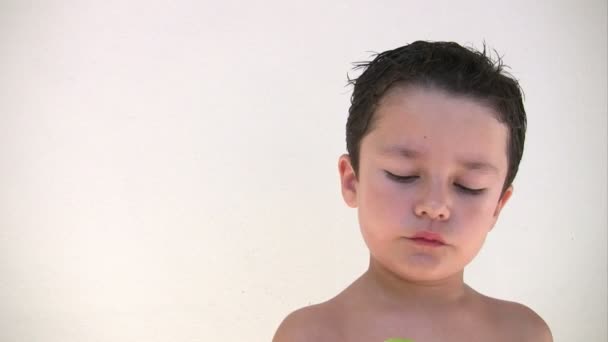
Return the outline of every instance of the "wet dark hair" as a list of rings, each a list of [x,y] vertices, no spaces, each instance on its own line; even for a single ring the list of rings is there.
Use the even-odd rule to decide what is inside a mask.
[[[355,62],[354,70],[365,69],[357,79],[348,78],[348,83],[354,86],[346,129],[346,138],[347,148],[355,174],[358,178],[359,156],[361,141],[372,128],[374,121],[374,113],[383,95],[392,87],[413,85],[443,90],[452,95],[468,97],[488,105],[497,112],[497,120],[507,126],[509,132],[507,144],[508,170],[504,185],[503,192],[511,185],[516,175],[523,152],[527,120],[523,102],[523,92],[516,79],[504,71],[505,66],[499,55],[494,61],[486,51],[485,42],[482,51],[466,48],[454,42],[439,42],[417,41],[404,46],[377,54],[371,62]]]

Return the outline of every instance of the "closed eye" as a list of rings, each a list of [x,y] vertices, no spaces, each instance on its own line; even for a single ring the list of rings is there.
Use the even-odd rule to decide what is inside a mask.
[[[404,176],[396,175],[388,171],[385,171],[386,174],[388,178],[394,181],[401,183],[410,183],[416,180],[420,176],[414,176],[416,175],[410,176]]]
[[[415,175],[409,176],[405,176],[397,175],[385,170],[386,176],[390,179],[399,183],[409,184],[413,182],[420,177]],[[461,192],[465,194],[472,195],[479,195],[483,193],[486,189],[485,188],[477,189],[473,189],[454,182],[454,186]]]
[[[469,188],[457,183],[454,183],[455,187],[460,191],[466,194],[474,195],[478,195],[484,192],[487,189],[473,189]]]

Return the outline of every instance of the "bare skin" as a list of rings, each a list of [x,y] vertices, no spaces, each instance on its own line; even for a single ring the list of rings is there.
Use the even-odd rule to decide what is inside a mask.
[[[443,283],[422,287],[413,285],[408,286],[381,270],[376,270],[372,260],[369,270],[342,292],[330,300],[323,303],[303,308],[292,313],[283,321],[272,342],[295,341],[306,341],[331,342],[342,341],[357,342],[384,341],[391,337],[407,338],[417,342],[466,342],[484,341],[506,342],[519,341],[552,342],[551,334],[545,322],[534,312],[521,304],[490,298],[477,292],[462,282],[462,273],[457,275]]]
[[[503,190],[508,167],[507,150],[508,128],[498,120],[492,108],[471,98],[453,95],[437,89],[412,86],[393,89],[384,95],[375,113],[375,123],[361,142],[359,169],[355,171],[349,155],[340,156],[339,163],[342,195],[347,205],[357,209],[361,233],[370,253],[369,268],[362,276],[331,300],[295,311],[284,320],[275,335],[274,342],[299,341],[316,341],[381,342],[391,338],[406,338],[418,342],[532,341],[539,342],[553,341],[546,323],[535,313],[525,306],[484,296],[466,285],[463,280],[463,269],[477,254],[513,191],[511,186]],[[430,246],[416,241],[419,235],[425,233],[440,237],[441,244]]]

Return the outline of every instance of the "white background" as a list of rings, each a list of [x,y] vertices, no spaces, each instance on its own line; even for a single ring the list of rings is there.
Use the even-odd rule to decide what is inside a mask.
[[[607,162],[607,84],[606,1],[592,1],[280,1],[256,2],[234,1],[44,1],[0,1],[0,341],[269,341],[282,318],[293,309],[333,297],[367,268],[367,251],[359,234],[355,211],[343,204],[339,191],[337,157],[345,151],[344,132],[351,88],[344,85],[353,62],[369,59],[371,54],[419,40],[451,40],[479,48],[484,40],[501,54],[524,89],[529,122],[526,149],[514,195],[479,256],[466,271],[466,281],[487,295],[525,303],[546,319],[557,341],[607,341]]]

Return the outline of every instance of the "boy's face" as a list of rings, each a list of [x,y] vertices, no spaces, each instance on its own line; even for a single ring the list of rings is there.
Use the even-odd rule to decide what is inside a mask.
[[[357,207],[362,235],[375,261],[404,278],[411,280],[426,281],[439,280],[458,273],[468,264],[479,251],[487,234],[494,225],[501,209],[512,193],[511,187],[501,195],[508,168],[507,153],[507,127],[496,119],[492,109],[472,99],[451,95],[436,89],[417,87],[403,87],[390,89],[383,97],[376,111],[374,124],[370,132],[361,140],[358,179],[355,175],[347,155],[341,157],[339,163],[343,196],[348,206]],[[414,237],[425,232],[441,239],[443,243],[430,244]]]

